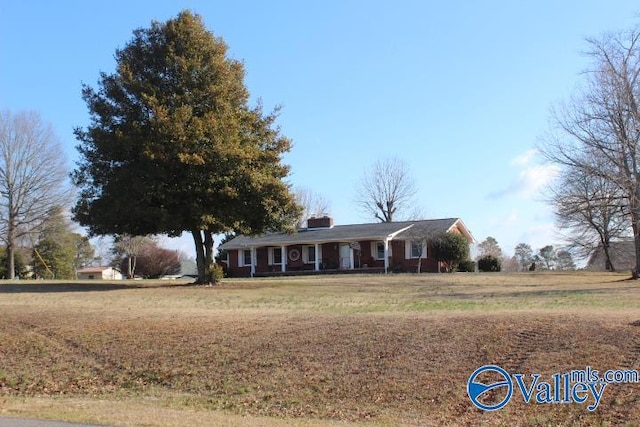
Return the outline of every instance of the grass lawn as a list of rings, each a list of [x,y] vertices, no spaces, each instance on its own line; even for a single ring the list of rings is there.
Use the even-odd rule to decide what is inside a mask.
[[[640,369],[640,282],[627,280],[628,274],[580,273],[566,274],[541,273],[501,274],[445,274],[293,277],[273,279],[229,280],[217,287],[195,287],[182,282],[0,282],[0,415],[57,419],[116,425],[174,426],[318,426],[541,425],[635,425],[640,419],[640,384],[608,384],[596,411],[587,411],[588,403],[526,404],[516,392],[506,407],[489,413],[473,407],[466,393],[467,379],[477,367],[494,363],[513,373],[538,374],[549,382],[552,374],[579,369]]]

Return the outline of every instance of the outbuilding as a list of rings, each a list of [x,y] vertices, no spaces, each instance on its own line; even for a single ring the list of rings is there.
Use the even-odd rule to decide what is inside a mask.
[[[106,266],[102,266],[98,267],[88,267],[77,271],[77,276],[79,280],[122,280],[123,276],[120,270],[114,267]]]

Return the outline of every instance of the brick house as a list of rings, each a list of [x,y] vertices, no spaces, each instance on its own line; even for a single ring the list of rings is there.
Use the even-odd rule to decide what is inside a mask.
[[[462,234],[471,245],[475,240],[460,218],[454,218],[401,222],[343,225],[334,225],[332,218],[326,217],[310,218],[306,228],[293,233],[269,233],[254,237],[240,235],[218,247],[226,256],[223,262],[229,275],[233,277],[246,277],[266,275],[297,274],[328,272],[384,272],[397,271],[416,272],[420,260],[420,270],[424,272],[439,272],[438,262],[430,256],[429,239],[445,232],[452,232]]]

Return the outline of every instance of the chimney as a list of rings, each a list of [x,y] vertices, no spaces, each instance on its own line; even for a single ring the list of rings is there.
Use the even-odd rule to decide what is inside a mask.
[[[326,216],[320,217],[310,217],[307,221],[307,229],[324,228],[329,228],[333,227],[333,218]]]

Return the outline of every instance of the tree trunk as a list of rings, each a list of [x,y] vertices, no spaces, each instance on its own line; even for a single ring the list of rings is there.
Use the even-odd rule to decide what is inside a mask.
[[[198,278],[196,283],[201,284],[213,284],[214,280],[211,276],[212,275],[211,268],[214,259],[213,254],[213,243],[214,245],[213,233],[209,230],[191,230],[196,250],[196,261],[198,273]]]
[[[214,260],[213,253],[213,247],[214,241],[212,232],[209,230],[204,230],[204,240],[205,262],[205,269],[206,279],[209,284],[213,283],[213,278],[211,277],[211,273],[210,269],[212,265]]]
[[[629,200],[630,208],[631,225],[633,233],[634,238],[635,256],[635,268],[632,272],[632,276],[635,280],[639,278],[640,260],[640,207],[638,206],[638,202],[640,199],[639,197],[638,199],[640,187],[633,191],[635,197],[633,197]]]
[[[7,244],[6,250],[7,254],[7,279],[15,279],[15,245],[14,230],[12,222],[10,221],[8,229]]]
[[[131,266],[130,271],[131,278],[133,279],[135,278],[135,274],[137,261],[137,257],[138,256],[134,255],[130,257]]]
[[[639,274],[638,272],[640,268],[640,239],[638,219],[637,215],[632,214],[632,228],[634,233],[635,255],[636,262],[634,271],[632,272],[632,276],[635,280],[639,278]]]
[[[15,249],[13,239],[9,239],[9,243],[7,245],[7,279],[15,279]]]
[[[607,271],[614,272],[615,270],[614,265],[611,259],[610,250],[610,245],[608,241],[607,242],[603,244],[603,251],[605,259],[605,268]],[[637,253],[637,248],[636,251]]]
[[[197,271],[198,275],[196,283],[205,283],[206,278],[205,259],[205,254],[202,233],[201,235],[201,230],[192,230],[191,232],[193,237],[196,251],[196,259]]]

